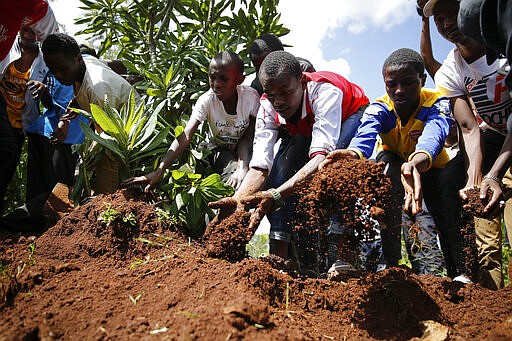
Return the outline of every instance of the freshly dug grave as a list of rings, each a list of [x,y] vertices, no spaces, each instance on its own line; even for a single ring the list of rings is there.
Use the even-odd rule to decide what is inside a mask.
[[[495,292],[471,285],[466,286],[440,278],[412,275],[407,269],[397,268],[340,282],[291,276],[280,268],[272,267],[276,262],[263,259],[246,259],[236,263],[209,257],[203,247],[185,237],[160,219],[157,212],[137,193],[124,190],[108,196],[99,196],[70,214],[40,236],[34,237],[2,234],[0,245],[1,278],[0,283],[0,340],[75,340],[152,340],[170,339],[225,340],[315,340],[348,339],[352,340],[385,339],[405,340],[422,335],[422,326],[426,325],[441,335],[450,335],[450,339],[508,338],[512,331],[512,287]]]

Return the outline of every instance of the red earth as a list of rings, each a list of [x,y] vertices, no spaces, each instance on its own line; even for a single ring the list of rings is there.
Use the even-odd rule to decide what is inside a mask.
[[[512,287],[493,292],[477,285],[465,285],[446,278],[413,275],[406,267],[388,269],[376,274],[360,274],[355,278],[336,280],[308,278],[288,269],[273,257],[252,259],[241,256],[237,248],[240,243],[223,243],[226,248],[233,247],[233,252],[220,252],[212,237],[201,243],[185,236],[158,216],[153,205],[147,203],[144,197],[131,190],[121,190],[111,195],[99,196],[73,211],[45,232],[32,236],[0,232],[0,340],[241,340],[407,340],[418,337],[427,340],[512,339]],[[238,222],[248,221],[244,216]]]

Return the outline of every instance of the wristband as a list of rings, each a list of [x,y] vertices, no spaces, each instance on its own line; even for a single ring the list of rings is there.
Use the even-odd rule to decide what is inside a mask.
[[[281,195],[277,190],[273,188],[270,188],[266,191],[270,193],[272,197],[274,202],[273,207],[274,210],[278,210],[284,206],[284,200],[283,200]]]
[[[488,179],[496,181],[501,187],[502,185],[502,180],[498,177],[490,173],[487,174],[482,178],[487,179]]]

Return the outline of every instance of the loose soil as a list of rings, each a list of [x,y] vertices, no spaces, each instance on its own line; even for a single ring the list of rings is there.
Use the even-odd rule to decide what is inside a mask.
[[[182,234],[173,226],[161,221],[154,208],[145,197],[134,191],[122,190],[110,195],[97,197],[69,214],[42,234],[34,236],[1,233],[0,241],[0,340],[242,340],[406,340],[422,336],[425,328],[440,339],[460,340],[477,339],[507,340],[512,334],[512,287],[493,292],[476,285],[464,285],[445,278],[412,275],[407,268],[392,268],[376,274],[367,274],[341,281],[307,278],[287,270],[286,265],[273,257],[239,260],[240,256],[216,258],[212,250]]]

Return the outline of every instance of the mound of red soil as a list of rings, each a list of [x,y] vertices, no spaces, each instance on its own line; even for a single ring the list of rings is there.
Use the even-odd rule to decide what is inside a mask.
[[[218,224],[209,226],[203,238],[205,247],[209,256],[212,257],[224,259],[233,262],[238,262],[247,257],[246,245],[250,240],[255,231],[249,228],[250,213],[241,210],[237,210],[232,214],[224,219]]]
[[[413,275],[406,269],[398,268],[341,282],[290,276],[284,267],[274,268],[275,262],[262,259],[246,259],[236,263],[210,257],[202,246],[189,240],[161,221],[151,205],[136,193],[124,191],[112,195],[99,197],[79,208],[39,237],[21,237],[2,235],[0,239],[0,340],[59,340],[96,340],[100,339],[127,340],[195,339],[202,340],[305,340],[346,339],[353,340],[384,339],[405,340],[422,335],[421,325],[430,320],[447,329],[451,339],[480,339],[511,334],[512,287],[494,292],[472,285],[463,286],[448,279]],[[121,213],[107,225],[104,212],[110,208]],[[130,217],[130,212],[137,213],[135,222]]]

